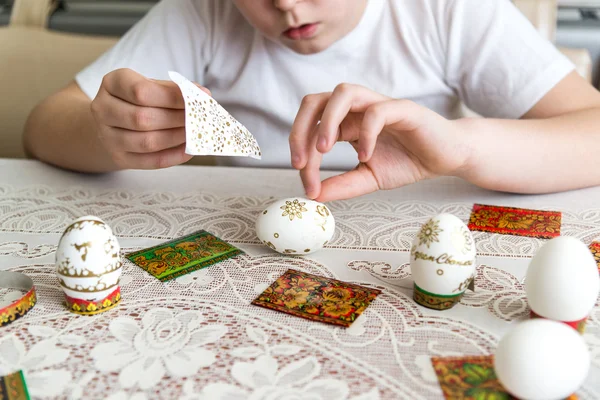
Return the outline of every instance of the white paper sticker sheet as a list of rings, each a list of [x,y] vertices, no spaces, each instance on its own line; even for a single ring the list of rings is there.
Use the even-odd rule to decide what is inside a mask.
[[[186,153],[190,155],[246,156],[257,159],[261,159],[260,147],[252,134],[211,97],[190,81],[177,72],[169,71],[169,76],[180,88],[185,101]]]

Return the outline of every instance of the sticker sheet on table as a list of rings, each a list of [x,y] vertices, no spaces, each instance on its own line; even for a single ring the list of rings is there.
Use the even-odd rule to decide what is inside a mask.
[[[475,204],[473,207],[468,226],[471,231],[480,231],[503,234],[541,238],[552,238],[560,236],[561,232],[561,227],[562,213],[555,211],[543,211],[519,208],[487,205]]]
[[[22,371],[17,372],[13,373],[6,376],[0,377],[0,400],[29,400],[30,398],[26,383],[24,375]]]
[[[127,255],[128,259],[161,281],[165,282],[239,255],[244,252],[206,231],[202,230],[156,246],[131,253]]]
[[[505,400],[518,400],[507,392],[499,381],[494,370],[494,357],[490,355],[485,356],[443,357],[434,357],[431,361],[446,400],[478,400],[482,399]],[[575,394],[564,400],[578,400]]]
[[[291,269],[289,269],[251,303],[253,304],[303,318],[326,323],[348,327],[358,318],[377,296],[382,291],[327,278],[321,277]]]

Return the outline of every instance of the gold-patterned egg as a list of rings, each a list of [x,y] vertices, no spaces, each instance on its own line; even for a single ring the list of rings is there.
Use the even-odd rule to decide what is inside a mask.
[[[474,275],[476,266],[475,262],[476,250],[472,233],[460,219],[450,214],[440,214],[427,221],[421,228],[414,240],[411,250],[410,261],[411,271],[414,281],[414,298],[417,303],[430,308],[439,309],[448,309],[457,304],[471,282]]]
[[[56,253],[56,272],[62,289],[69,298],[92,302],[105,299],[117,290],[121,274],[122,264],[120,257],[120,246],[110,227],[102,220],[93,216],[86,216],[76,220],[69,225],[64,232],[59,242]]]
[[[256,232],[259,239],[267,246],[279,253],[297,255],[309,254],[321,249],[331,240],[335,231],[335,223],[333,215],[327,206],[318,202],[302,198],[288,198],[273,203],[259,214],[256,223]]]

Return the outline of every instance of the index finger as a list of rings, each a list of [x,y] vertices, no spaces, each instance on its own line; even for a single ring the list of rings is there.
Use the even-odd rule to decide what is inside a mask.
[[[331,94],[329,93],[322,93],[304,96],[300,108],[295,119],[290,133],[289,140],[290,149],[292,160],[292,166],[299,170],[304,169],[308,161],[308,157],[310,152],[310,144],[312,141],[311,135],[314,131],[321,116],[321,114]]]
[[[348,84],[343,83],[337,86],[334,90],[322,114],[320,136],[316,146],[321,153],[328,153],[336,142],[340,125],[350,112],[363,112],[371,105],[378,102],[389,100],[389,98],[360,85]]]
[[[140,106],[149,107],[173,109],[181,109],[185,108],[185,103],[180,89],[174,82],[153,80],[145,77],[135,71],[127,69],[121,69],[112,72],[106,75],[102,84],[111,95],[132,104]]]

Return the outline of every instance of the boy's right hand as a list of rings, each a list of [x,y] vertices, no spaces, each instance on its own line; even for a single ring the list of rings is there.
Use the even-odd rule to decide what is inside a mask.
[[[185,153],[185,103],[179,87],[171,81],[161,81],[149,79],[130,69],[120,69],[107,74],[104,78],[98,93],[91,105],[92,114],[96,122],[98,137],[116,165],[123,169],[153,169],[164,168],[184,163],[193,157]],[[200,88],[210,95],[208,89],[201,87]]]

